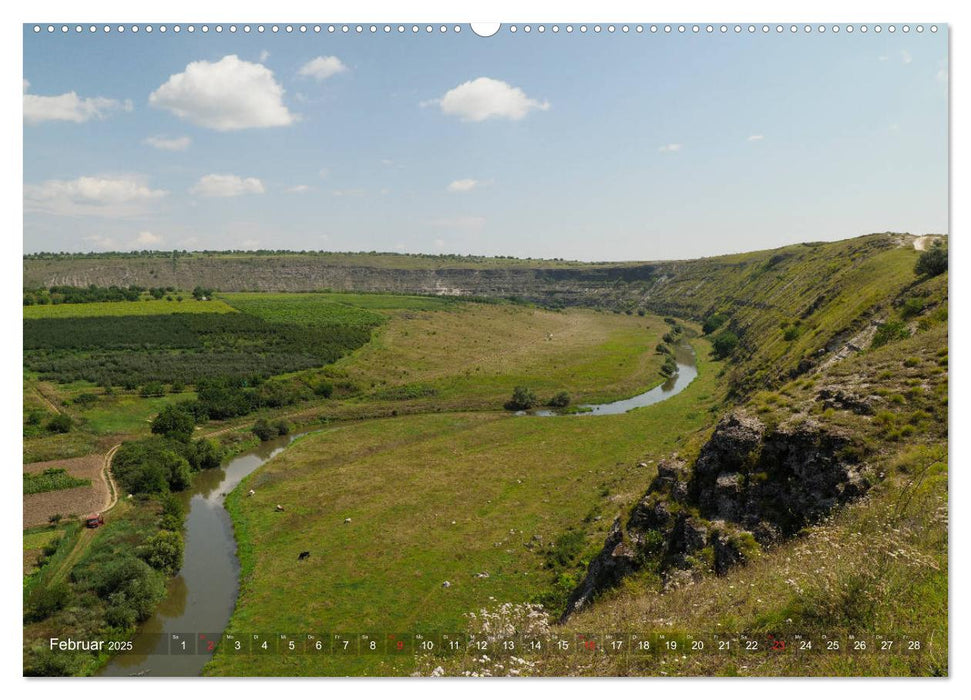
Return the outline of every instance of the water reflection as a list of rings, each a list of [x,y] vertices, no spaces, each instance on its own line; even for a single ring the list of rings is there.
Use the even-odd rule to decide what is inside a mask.
[[[141,625],[134,641],[136,653],[116,655],[99,674],[105,676],[149,675],[154,676],[198,676],[212,654],[168,654],[170,635],[181,634],[195,638],[198,634],[217,635],[224,630],[234,608],[238,591],[239,566],[231,520],[223,505],[224,497],[236,487],[242,479],[285,448],[297,435],[268,442],[231,460],[225,467],[196,474],[191,489],[181,494],[187,510],[184,561],[179,574],[169,582],[166,597],[152,616]]]
[[[634,397],[604,404],[584,404],[579,407],[586,410],[568,415],[588,416],[593,415],[612,415],[625,413],[634,409],[655,404],[679,393],[691,383],[698,374],[695,353],[689,343],[681,342],[675,348],[674,355],[677,366],[677,372],[667,379],[662,384]],[[528,412],[529,415],[542,416],[552,416],[561,415],[554,411],[547,409]],[[527,412],[520,412],[519,415],[526,415]]]

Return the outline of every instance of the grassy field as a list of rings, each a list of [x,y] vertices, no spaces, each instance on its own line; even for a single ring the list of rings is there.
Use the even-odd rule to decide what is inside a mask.
[[[461,298],[449,297],[435,297],[398,294],[370,293],[256,293],[237,292],[218,294],[219,298],[236,308],[272,321],[286,321],[309,324],[319,322],[321,318],[340,322],[342,312],[353,322],[364,320],[371,323],[381,322],[385,316],[377,314],[361,314],[361,310],[382,311],[431,311],[447,309],[465,303]]]
[[[662,358],[653,351],[668,327],[661,319],[576,310],[557,312],[514,306],[470,304],[445,312],[410,313],[397,316],[378,330],[370,343],[323,373],[347,378],[373,398],[382,398],[393,388],[422,387],[435,397],[434,401],[452,408],[500,408],[517,385],[529,385],[544,399],[559,391],[568,391],[575,402],[612,400],[633,395],[660,383]]]
[[[86,430],[98,435],[139,434],[147,431],[152,418],[166,405],[193,398],[195,392],[181,392],[158,397],[142,397],[135,394],[117,394],[102,397],[93,408],[78,411]]]
[[[274,323],[288,323],[309,326],[331,324],[363,325],[368,326],[380,324],[386,316],[370,311],[349,299],[348,304],[334,299],[342,295],[300,294],[236,293],[219,295],[230,305],[238,310]],[[385,299],[385,308],[410,308],[412,297],[400,297],[401,307],[393,306],[399,298],[383,295]],[[354,295],[355,299],[368,295]]]
[[[181,302],[174,299],[170,301],[164,299],[156,300],[84,303],[24,306],[23,311],[23,319],[76,318],[138,316],[148,316],[178,313],[232,313],[236,310],[219,300],[201,301],[185,297]]]
[[[717,365],[706,360],[706,343],[700,340],[701,374],[684,392],[660,404],[618,416],[515,417],[496,413],[424,415],[339,425],[308,435],[243,483],[227,500],[236,525],[243,572],[242,592],[229,631],[305,630],[310,623],[316,631],[462,630],[465,613],[495,599],[520,599],[543,595],[552,585],[541,550],[569,529],[580,528],[589,547],[599,543],[609,522],[645,488],[654,470],[635,466],[641,459],[656,458],[701,438],[720,399]],[[214,674],[333,674],[393,672],[375,660],[344,661],[297,659],[283,665],[279,659],[244,659],[220,652],[209,671]],[[309,561],[297,562],[298,552],[311,550]],[[274,513],[275,504],[284,504],[286,513]],[[252,499],[241,495],[251,488],[257,493]]]

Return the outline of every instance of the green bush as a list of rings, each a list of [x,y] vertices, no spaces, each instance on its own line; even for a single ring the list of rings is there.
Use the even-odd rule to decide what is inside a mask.
[[[517,386],[514,390],[511,398],[506,404],[506,408],[510,410],[527,410],[533,408],[539,403],[537,398],[533,391],[527,387],[523,386]]]
[[[80,394],[74,398],[73,402],[77,405],[83,408],[88,408],[96,403],[98,396],[92,393],[86,392]]]
[[[59,413],[49,420],[46,426],[47,430],[52,433],[57,433],[61,434],[70,432],[73,425],[73,421],[67,414]]]
[[[165,406],[153,420],[151,424],[151,432],[184,442],[190,439],[195,428],[195,419],[191,412],[183,405],[178,404]]]
[[[722,359],[730,355],[736,349],[739,344],[739,339],[736,334],[731,331],[727,330],[721,333],[713,339],[713,351],[716,359]]]
[[[926,304],[926,300],[920,297],[909,297],[903,304],[901,308],[901,316],[905,319],[913,318],[922,312]]]
[[[314,393],[318,396],[325,398],[330,398],[334,391],[334,385],[329,381],[323,380],[314,385]]]
[[[707,335],[712,333],[723,325],[729,318],[727,314],[717,313],[708,317],[703,324],[703,333]]]
[[[168,530],[162,530],[148,540],[146,546],[145,560],[152,568],[167,574],[175,574],[182,566],[184,550],[184,541],[180,532]]]
[[[252,428],[252,431],[263,443],[277,436],[278,434],[275,428],[270,425],[265,419],[261,418],[256,421]]]
[[[189,448],[185,445],[159,436],[136,441],[124,442],[112,461],[112,470],[115,476],[130,493],[148,494],[182,490],[190,484],[191,476],[190,464],[184,454]]]
[[[191,454],[187,458],[193,469],[198,470],[212,469],[220,466],[223,458],[223,450],[215,441],[208,439],[199,439],[192,446]]]
[[[563,408],[568,407],[572,399],[567,391],[560,391],[551,398],[548,404],[550,407]]]
[[[140,392],[140,396],[145,398],[152,397],[159,397],[165,395],[165,387],[160,381],[151,381],[142,386]]]
[[[64,608],[71,598],[71,592],[68,585],[62,582],[48,586],[39,586],[32,591],[25,609],[25,621],[34,622],[46,619],[56,612]]]
[[[910,335],[910,331],[902,321],[889,321],[879,326],[874,336],[871,347],[876,348],[883,346],[895,340],[907,339]]]
[[[676,373],[678,368],[675,360],[672,356],[668,355],[665,359],[660,370],[661,374],[666,377],[671,377]]]
[[[948,247],[936,241],[933,246],[921,254],[915,266],[915,273],[922,276],[933,277],[941,274],[947,271],[948,267]]]

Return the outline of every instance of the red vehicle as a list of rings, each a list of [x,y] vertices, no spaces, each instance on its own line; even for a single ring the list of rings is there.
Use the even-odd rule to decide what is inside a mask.
[[[104,524],[104,516],[100,513],[96,513],[86,516],[84,519],[86,527],[91,528],[96,528]]]

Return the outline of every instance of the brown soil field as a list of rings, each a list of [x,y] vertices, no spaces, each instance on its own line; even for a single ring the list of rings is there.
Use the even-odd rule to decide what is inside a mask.
[[[101,475],[101,470],[104,464],[104,455],[92,454],[84,457],[27,464],[23,465],[24,473],[39,473],[48,468],[65,468],[70,475],[91,480],[91,485],[74,488],[28,495],[23,495],[23,529],[46,524],[51,515],[59,513],[66,518],[73,513],[79,516],[102,509],[109,500],[109,494],[107,486]]]

